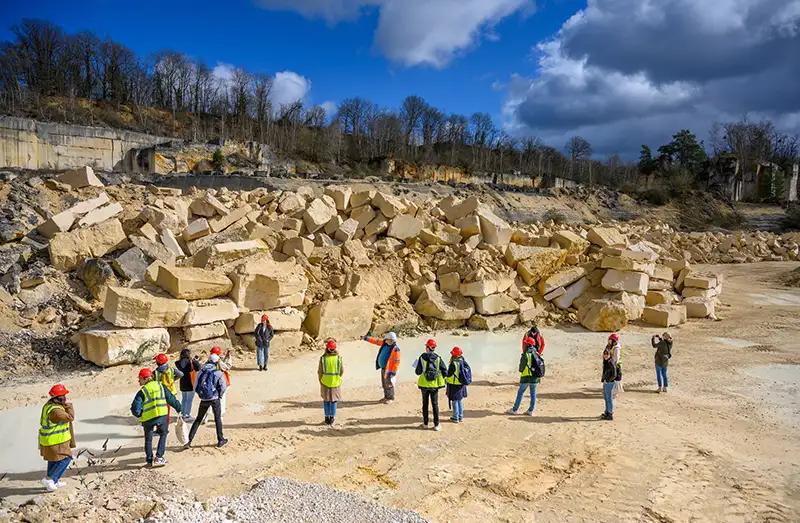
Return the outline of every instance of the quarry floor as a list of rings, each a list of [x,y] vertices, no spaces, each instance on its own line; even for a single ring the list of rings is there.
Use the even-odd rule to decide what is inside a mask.
[[[386,505],[416,510],[432,521],[575,522],[792,522],[800,515],[800,290],[779,286],[779,275],[798,266],[797,262],[715,266],[726,278],[717,321],[697,320],[671,330],[676,342],[669,368],[670,393],[657,395],[650,336],[664,330],[632,324],[622,333],[625,392],[618,397],[614,422],[599,421],[604,406],[600,389],[601,352],[607,335],[568,326],[545,329],[547,376],[541,383],[534,417],[504,415],[513,402],[519,378],[516,372],[521,332],[436,336],[443,353],[457,343],[474,369],[474,382],[465,401],[465,423],[450,424],[446,398],[441,393],[442,431],[421,430],[420,396],[410,365],[422,350],[425,339],[401,339],[402,359],[397,401],[390,406],[376,403],[382,395],[374,365],[375,348],[360,342],[346,343],[341,352],[345,363],[344,400],[339,407],[337,430],[325,427],[316,377],[316,353],[273,362],[268,372],[258,372],[251,354],[238,357],[224,423],[229,446],[216,450],[213,423],[201,428],[192,451],[181,451],[171,433],[164,475],[196,492],[200,499],[243,492],[265,476],[282,476],[352,491]],[[136,390],[135,369],[126,366],[67,379],[79,419],[75,426],[79,448],[89,447],[102,464],[86,467],[85,452],[79,461],[85,479],[109,478],[144,465],[139,429],[126,409]],[[0,422],[4,442],[0,452],[0,496],[19,502],[41,493],[39,483],[44,465],[36,452],[35,421],[49,383],[32,383],[0,389]],[[81,484],[72,468],[69,487],[52,495],[67,496]],[[107,452],[99,450],[108,437]]]

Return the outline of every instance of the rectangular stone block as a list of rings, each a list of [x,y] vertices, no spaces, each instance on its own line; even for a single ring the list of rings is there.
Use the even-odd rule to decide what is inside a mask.
[[[227,295],[232,290],[233,284],[225,274],[215,271],[198,268],[188,267],[160,266],[157,275],[156,284],[176,298],[190,300],[209,299]]]
[[[606,273],[601,282],[602,287],[610,291],[623,291],[644,296],[646,296],[648,289],[649,277],[646,273],[638,272],[621,271],[613,269],[609,269]]]
[[[681,304],[686,307],[687,316],[690,318],[706,318],[715,314],[715,308],[716,300],[712,298],[710,299],[699,297],[691,297],[683,300]]]
[[[565,310],[572,306],[573,302],[591,287],[587,278],[583,277],[565,289],[565,293],[553,300],[554,304],[561,309]]]
[[[248,204],[246,204],[225,215],[215,219],[212,219],[208,222],[212,232],[219,233],[245,217],[249,213],[254,209]]]
[[[714,289],[717,285],[717,278],[712,276],[690,275],[692,276],[687,276],[684,280],[684,287],[692,287],[702,289]]]
[[[170,229],[163,229],[160,234],[160,238],[163,245],[169,249],[177,258],[182,258],[186,256],[182,248],[177,239]]]
[[[103,316],[105,320],[119,327],[151,328],[156,327],[179,327],[184,325],[183,321],[188,309],[189,304],[186,300],[182,300],[157,296],[142,289],[134,289],[118,287],[109,287],[106,294]]]
[[[183,322],[183,326],[203,325],[221,321],[234,320],[238,318],[240,313],[238,308],[233,301],[229,299],[220,298],[189,302],[188,309]]]
[[[227,336],[228,332],[225,323],[221,322],[216,322],[211,324],[205,325],[188,326],[183,328],[184,337],[188,343],[194,342]]]
[[[108,367],[117,365],[150,363],[157,354],[167,352],[170,344],[170,338],[167,329],[163,328],[130,329],[120,328],[107,324],[101,324],[80,332],[79,341],[80,356],[84,359],[102,367]]]
[[[685,306],[681,305],[658,305],[650,307],[645,307],[642,319],[648,324],[666,328],[667,327],[676,326],[686,322],[687,316],[687,311]]]
[[[96,209],[88,213],[78,221],[78,227],[86,227],[100,223],[112,218],[122,213],[123,209],[119,203],[114,203]]]
[[[36,228],[40,234],[48,239],[53,237],[57,233],[69,231],[75,221],[76,217],[71,211],[68,210],[54,215]]]
[[[341,341],[360,339],[371,327],[374,308],[374,304],[369,300],[361,297],[350,297],[345,299],[324,301],[311,308],[304,323],[307,330],[314,337],[320,340],[331,338]]]
[[[210,227],[208,222],[204,217],[191,222],[183,232],[182,234],[184,241],[189,241],[204,237],[210,234]]]

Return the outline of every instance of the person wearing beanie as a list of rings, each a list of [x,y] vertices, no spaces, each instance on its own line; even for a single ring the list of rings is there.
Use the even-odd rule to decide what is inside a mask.
[[[337,344],[335,340],[330,339],[326,342],[326,346],[323,354],[320,358],[317,372],[320,383],[320,390],[324,405],[325,424],[334,427],[338,401],[342,400],[341,387],[344,370],[342,359],[337,350]]]
[[[265,313],[261,318],[261,322],[257,325],[254,333],[255,339],[257,359],[257,363],[260,371],[264,371],[268,370],[269,352],[270,343],[274,336],[274,330],[270,323],[268,316]]]
[[[60,480],[72,460],[72,449],[76,447],[72,423],[75,418],[73,405],[66,397],[69,392],[63,384],[57,384],[50,389],[49,394],[50,398],[43,406],[40,418],[40,425],[38,437],[40,454],[47,463],[47,474],[41,481],[47,491],[52,492],[67,484]]]
[[[219,369],[220,357],[214,349],[219,349],[215,347],[210,355],[208,362],[203,365],[197,376],[195,384],[195,390],[200,400],[197,416],[190,430],[185,448],[189,449],[200,425],[210,409],[214,416],[217,441],[217,447],[223,447],[228,441],[223,434],[221,400],[226,393],[227,387],[223,372]]]
[[[147,466],[165,466],[167,462],[164,457],[168,430],[168,409],[171,405],[179,416],[182,410],[182,405],[167,387],[157,381],[152,370],[148,368],[142,368],[138,375],[140,389],[135,396],[130,409],[131,414],[136,417],[143,427],[145,440],[144,444]],[[153,449],[153,432],[160,434],[154,462]]]
[[[397,344],[397,335],[393,332],[389,332],[382,338],[376,338],[365,335],[363,340],[380,347],[376,359],[376,370],[380,370],[381,376],[381,383],[384,394],[383,403],[389,404],[393,402],[395,398],[395,386],[396,376],[399,369],[400,359],[400,350]]]
[[[418,386],[422,394],[422,400],[423,428],[428,428],[429,424],[429,402],[433,412],[433,420],[434,430],[440,430],[439,418],[438,395],[440,389],[445,387],[445,381],[444,377],[447,373],[448,369],[443,360],[435,351],[437,345],[435,341],[431,339],[426,342],[426,352],[419,356],[415,374],[419,376],[418,381]]]

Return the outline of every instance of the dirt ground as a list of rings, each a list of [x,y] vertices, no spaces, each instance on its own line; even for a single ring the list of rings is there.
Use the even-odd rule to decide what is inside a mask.
[[[622,335],[625,392],[618,398],[614,422],[599,421],[603,406],[599,379],[604,335],[579,332],[574,326],[543,331],[550,345],[570,339],[569,356],[549,364],[533,417],[504,415],[513,402],[517,380],[512,360],[507,374],[476,375],[465,404],[465,424],[451,424],[445,411],[442,432],[420,429],[419,392],[411,382],[399,386],[395,405],[379,405],[378,376],[374,387],[348,389],[345,374],[345,401],[340,405],[337,430],[321,426],[322,407],[317,393],[296,398],[291,386],[282,391],[283,400],[260,402],[260,390],[270,386],[270,373],[253,372],[256,361],[244,362],[246,368],[236,373],[225,421],[229,445],[221,450],[212,447],[213,427],[203,427],[197,438],[198,448],[186,452],[171,448],[164,473],[204,498],[244,492],[260,478],[274,475],[323,484],[350,491],[391,506],[417,510],[432,521],[565,522],[795,522],[800,520],[800,399],[797,366],[800,362],[800,289],[783,288],[778,282],[781,274],[798,266],[795,262],[713,267],[727,275],[717,321],[693,321],[671,331],[676,340],[669,368],[670,393],[657,395],[649,336],[662,330],[631,324]],[[136,392],[125,367],[72,378],[68,383],[77,397]],[[43,384],[33,383],[0,390],[1,409],[39,403]],[[142,450],[138,447],[122,448],[107,477],[142,466]],[[0,487],[31,487],[40,474],[30,472],[1,480]],[[407,347],[400,372],[406,371],[418,348]],[[54,496],[70,496],[73,485]],[[290,372],[314,372],[308,368],[296,368]]]

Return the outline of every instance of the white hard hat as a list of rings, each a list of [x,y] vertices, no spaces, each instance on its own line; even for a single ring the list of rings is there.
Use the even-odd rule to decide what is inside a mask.
[[[392,341],[396,341],[397,339],[397,335],[393,332],[389,332],[385,337],[385,339],[388,339]]]

